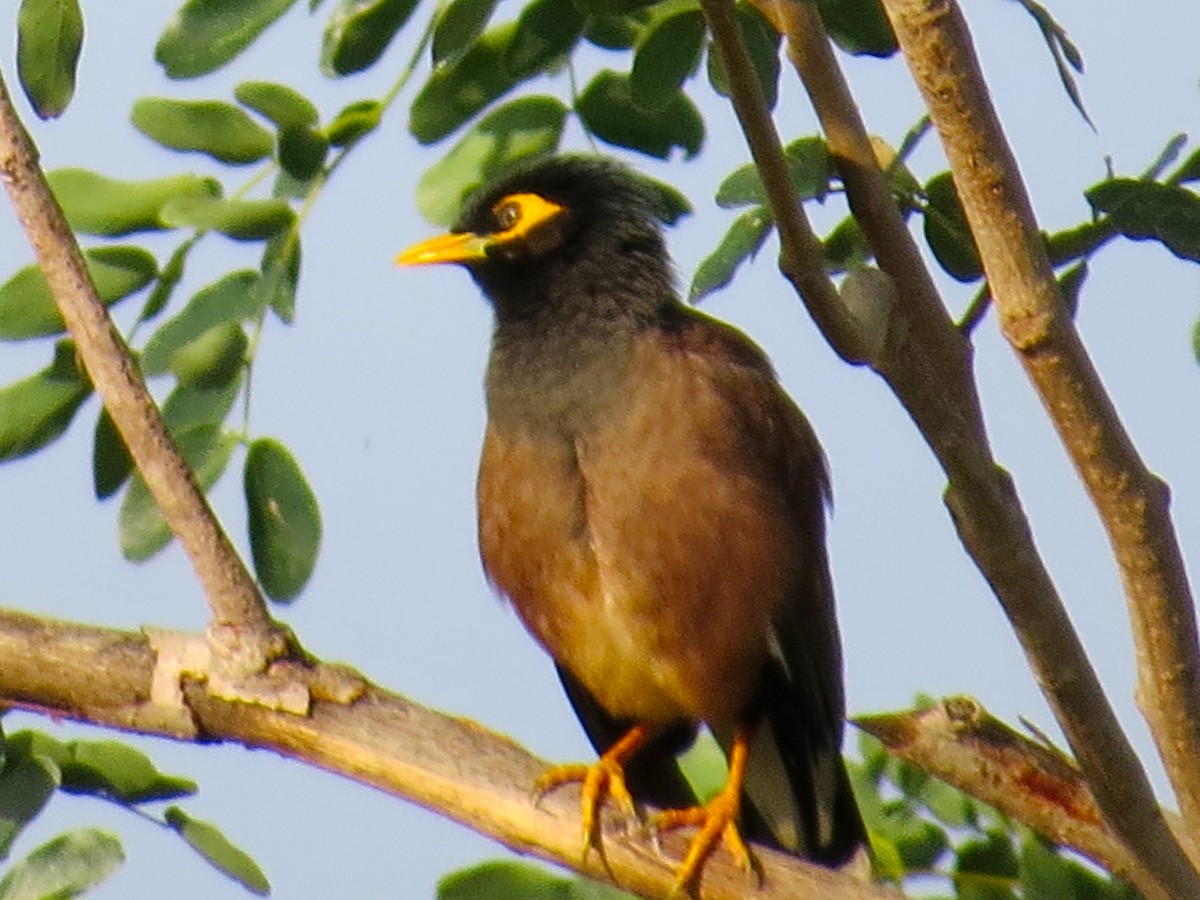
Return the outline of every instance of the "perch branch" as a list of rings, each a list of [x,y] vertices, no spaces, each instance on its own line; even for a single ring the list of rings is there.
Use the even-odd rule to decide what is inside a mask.
[[[604,839],[606,863],[594,852],[580,859],[578,792],[562,789],[533,804],[529,791],[547,763],[474,722],[442,714],[368,684],[346,669],[313,661],[314,699],[310,716],[297,716],[258,706],[215,699],[198,683],[186,682],[181,696],[187,715],[155,702],[155,674],[163,658],[143,635],[0,611],[0,694],[6,705],[135,732],[185,740],[226,741],[267,749],[409,800],[491,837],[521,853],[531,854],[652,899],[666,897],[674,882],[674,864],[655,851],[649,840],[606,821]],[[742,900],[751,893],[756,900],[899,900],[895,892],[767,849],[756,848],[765,879],[758,889],[726,854],[718,854],[704,867],[703,900]],[[663,834],[661,844],[668,857],[679,860],[686,851],[688,834]]]

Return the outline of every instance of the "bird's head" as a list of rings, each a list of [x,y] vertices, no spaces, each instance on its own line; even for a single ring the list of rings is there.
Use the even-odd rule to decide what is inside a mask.
[[[661,232],[662,197],[642,178],[618,163],[598,157],[559,156],[524,167],[473,194],[449,233],[416,244],[397,255],[397,263],[410,266],[452,263],[466,266],[493,303],[500,318],[520,317],[535,310],[548,311],[566,305],[576,308],[594,298],[600,307],[658,302],[673,295],[671,271]]]

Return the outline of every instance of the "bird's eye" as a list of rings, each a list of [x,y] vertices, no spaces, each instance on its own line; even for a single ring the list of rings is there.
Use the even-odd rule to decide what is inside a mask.
[[[495,217],[501,229],[506,230],[510,229],[517,223],[521,216],[521,210],[518,202],[510,200],[500,204],[494,211]]]

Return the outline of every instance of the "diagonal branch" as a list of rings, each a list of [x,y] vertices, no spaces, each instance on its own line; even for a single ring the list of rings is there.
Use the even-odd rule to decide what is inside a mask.
[[[1160,837],[1166,834],[1149,783],[1108,702],[1033,541],[1030,529],[1011,480],[992,458],[970,367],[970,346],[956,330],[933,290],[889,197],[870,149],[865,131],[827,45],[822,26],[810,4],[763,0],[758,4],[789,37],[789,51],[813,97],[839,164],[854,208],[882,266],[898,287],[884,342],[870,363],[892,388],[931,447],[948,478],[946,501],[964,544],[1004,607],[1049,703],[1090,779],[1103,784],[1125,804],[1105,811],[1143,810],[1143,834]],[[729,3],[718,0],[704,0],[703,6],[727,72],[736,109],[756,161],[783,159],[764,106]],[[1170,897],[1193,893],[1197,884],[1176,850],[1174,864],[1159,867],[1151,862],[1172,854],[1168,848],[1142,857],[1166,882],[1147,896]],[[769,193],[785,247],[789,237],[781,225],[801,207],[789,182]],[[783,252],[781,266],[797,258]],[[807,281],[788,274],[798,287]],[[801,290],[802,299],[811,307],[811,298]],[[915,263],[922,273],[907,271]]]
[[[234,677],[260,672],[266,662],[284,651],[284,637],[269,616],[256,585],[212,511],[186,463],[178,453],[137,366],[98,297],[73,234],[38,165],[37,152],[17,116],[3,81],[0,77],[0,177],[31,244],[84,367],[167,522],[190,559],[208,599],[211,611],[209,638],[221,651],[217,660]]]
[[[285,756],[402,797],[492,837],[520,853],[528,853],[649,898],[666,898],[674,882],[674,863],[687,851],[687,834],[662,835],[663,858],[645,837],[606,826],[604,837],[606,863],[594,852],[580,859],[578,791],[556,791],[535,806],[529,791],[546,764],[508,739],[491,733],[473,721],[448,716],[366,683],[349,670],[313,661],[315,699],[308,717],[211,697],[197,681],[184,684],[185,714],[155,702],[162,659],[144,635],[57,621],[0,610],[0,695],[6,704],[49,715],[183,740],[230,741],[251,747],[272,749]],[[895,892],[773,851],[756,848],[764,879],[758,889],[726,854],[718,854],[704,867],[704,900],[741,900],[751,894],[758,900],[899,900]]]
[[[884,0],[911,72],[938,130],[986,272],[1003,331],[1040,396],[1102,519],[1122,575],[1138,658],[1138,698],[1176,793],[1188,834],[1200,835],[1200,657],[1193,600],[1169,513],[1167,487],[1146,469],[1116,412],[1062,302],[1018,167],[997,119],[960,9],[950,0]],[[1121,782],[1088,778],[1110,823],[1145,861],[1156,860],[1163,875],[1178,885],[1191,884],[1187,895],[1200,895],[1200,886],[1152,804],[1131,796]],[[1091,777],[1093,760],[1083,757],[1084,748],[1076,750]]]

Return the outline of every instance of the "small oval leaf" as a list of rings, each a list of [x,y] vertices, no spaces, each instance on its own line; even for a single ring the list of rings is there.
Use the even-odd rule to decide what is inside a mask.
[[[482,32],[495,10],[498,0],[451,0],[438,18],[431,41],[431,55],[435,66],[451,61],[463,52]]]
[[[29,265],[20,270],[0,287],[0,340],[19,340],[62,333],[66,328],[39,266]],[[102,302],[109,306],[146,286],[157,274],[157,264],[153,256],[143,249],[131,246],[114,245],[91,248],[84,251],[85,262]]]
[[[257,289],[258,273],[252,270],[240,270],[227,275],[197,292],[179,314],[162,324],[147,342],[140,356],[142,371],[149,376],[162,374],[169,370],[176,353],[215,327],[227,323],[238,323],[256,318],[263,312],[264,301]]]
[[[342,0],[330,17],[323,36],[320,64],[323,72],[330,77],[344,76],[367,69],[378,60],[416,7],[417,0]]]
[[[132,105],[131,123],[145,135],[161,145],[173,150],[201,152],[227,164],[247,164],[267,158],[272,152],[274,143],[271,133],[258,124],[243,110],[226,102],[214,100],[179,100],[168,98],[140,98]]]
[[[740,215],[734,222],[715,251],[702,261],[696,270],[689,292],[689,301],[696,304],[710,294],[728,285],[732,280],[737,269],[756,254],[774,226],[774,221],[766,207],[758,207]]]
[[[23,755],[8,762],[0,774],[0,859],[7,858],[12,843],[21,832],[41,811],[60,783],[59,767],[53,761],[40,757]]]
[[[924,208],[924,233],[929,246],[943,269],[955,279],[962,282],[970,282],[982,277],[982,266],[974,240],[950,173],[945,172],[933,177],[925,186],[927,202]]]
[[[234,95],[238,102],[258,113],[279,128],[291,126],[315,126],[319,119],[318,110],[312,102],[293,88],[278,83],[262,81],[245,81],[235,88]]]
[[[166,227],[158,216],[162,206],[174,197],[220,197],[221,186],[215,179],[188,174],[144,181],[127,181],[110,178],[85,169],[69,168],[56,170],[47,174],[47,179],[73,230],[84,233],[112,236],[121,236],[135,231],[160,230]]]
[[[0,883],[0,897],[4,900],[39,900],[75,897],[108,878],[125,859],[119,839],[107,832],[88,828],[68,832],[52,839],[34,850],[29,856],[12,866]]]
[[[173,806],[165,810],[165,818],[168,824],[194,849],[209,863],[244,886],[250,892],[260,896],[267,896],[270,892],[270,884],[261,869],[250,856],[230,842],[217,827],[209,823],[192,818],[180,808]]]
[[[51,443],[65,431],[79,408],[91,392],[91,385],[73,363],[74,348],[64,341],[56,354],[58,359],[40,372],[0,389],[0,462],[27,456]]]
[[[254,41],[260,33],[291,7],[296,0],[187,0],[171,20],[157,42],[154,56],[169,77],[177,79],[194,78],[214,71],[229,62]]]
[[[1200,262],[1200,197],[1185,188],[1126,178],[1106,181],[1088,190],[1085,196],[1097,213],[1107,213],[1115,227],[1126,237],[1136,240],[1157,240],[1182,259]]]
[[[161,773],[147,755],[135,748],[117,740],[77,740],[69,743],[70,761],[62,766],[62,790],[72,793],[92,795],[128,804],[170,799],[195,794],[198,788],[193,780]]]
[[[630,90],[633,101],[644,110],[661,110],[673,100],[686,80],[694,74],[699,64],[704,44],[705,26],[703,15],[699,9],[691,8],[661,17],[644,33],[635,53],[630,78]]]
[[[98,500],[103,500],[116,493],[123,485],[133,470],[133,462],[127,448],[107,410],[102,408],[94,429],[93,440],[93,458],[92,465],[94,494]]]
[[[190,227],[202,231],[216,231],[237,240],[260,240],[269,238],[282,232],[294,223],[295,213],[286,201],[276,198],[257,200],[235,200],[193,196],[175,198],[167,202],[161,210],[162,221],[172,227]]]
[[[253,441],[246,458],[244,473],[244,488],[247,505],[249,537],[256,572],[265,592],[273,601],[284,602],[294,599],[310,578],[318,556],[322,530],[321,520],[316,497],[290,451],[278,441],[266,438]]]
[[[22,0],[17,17],[17,67],[19,80],[26,95],[38,116],[43,119],[56,118],[65,110],[74,94],[77,65],[83,38],[84,24],[78,0]]]
[[[654,157],[666,159],[674,147],[683,147],[687,158],[692,158],[699,152],[704,140],[704,121],[687,95],[677,92],[673,100],[657,111],[640,110],[632,101],[629,76],[604,69],[592,80],[577,101],[576,110],[588,131],[607,143],[640,151]]]
[[[350,145],[366,134],[377,128],[382,116],[382,106],[378,101],[369,99],[350,103],[340,111],[328,127],[326,131],[331,146],[340,147]]]

